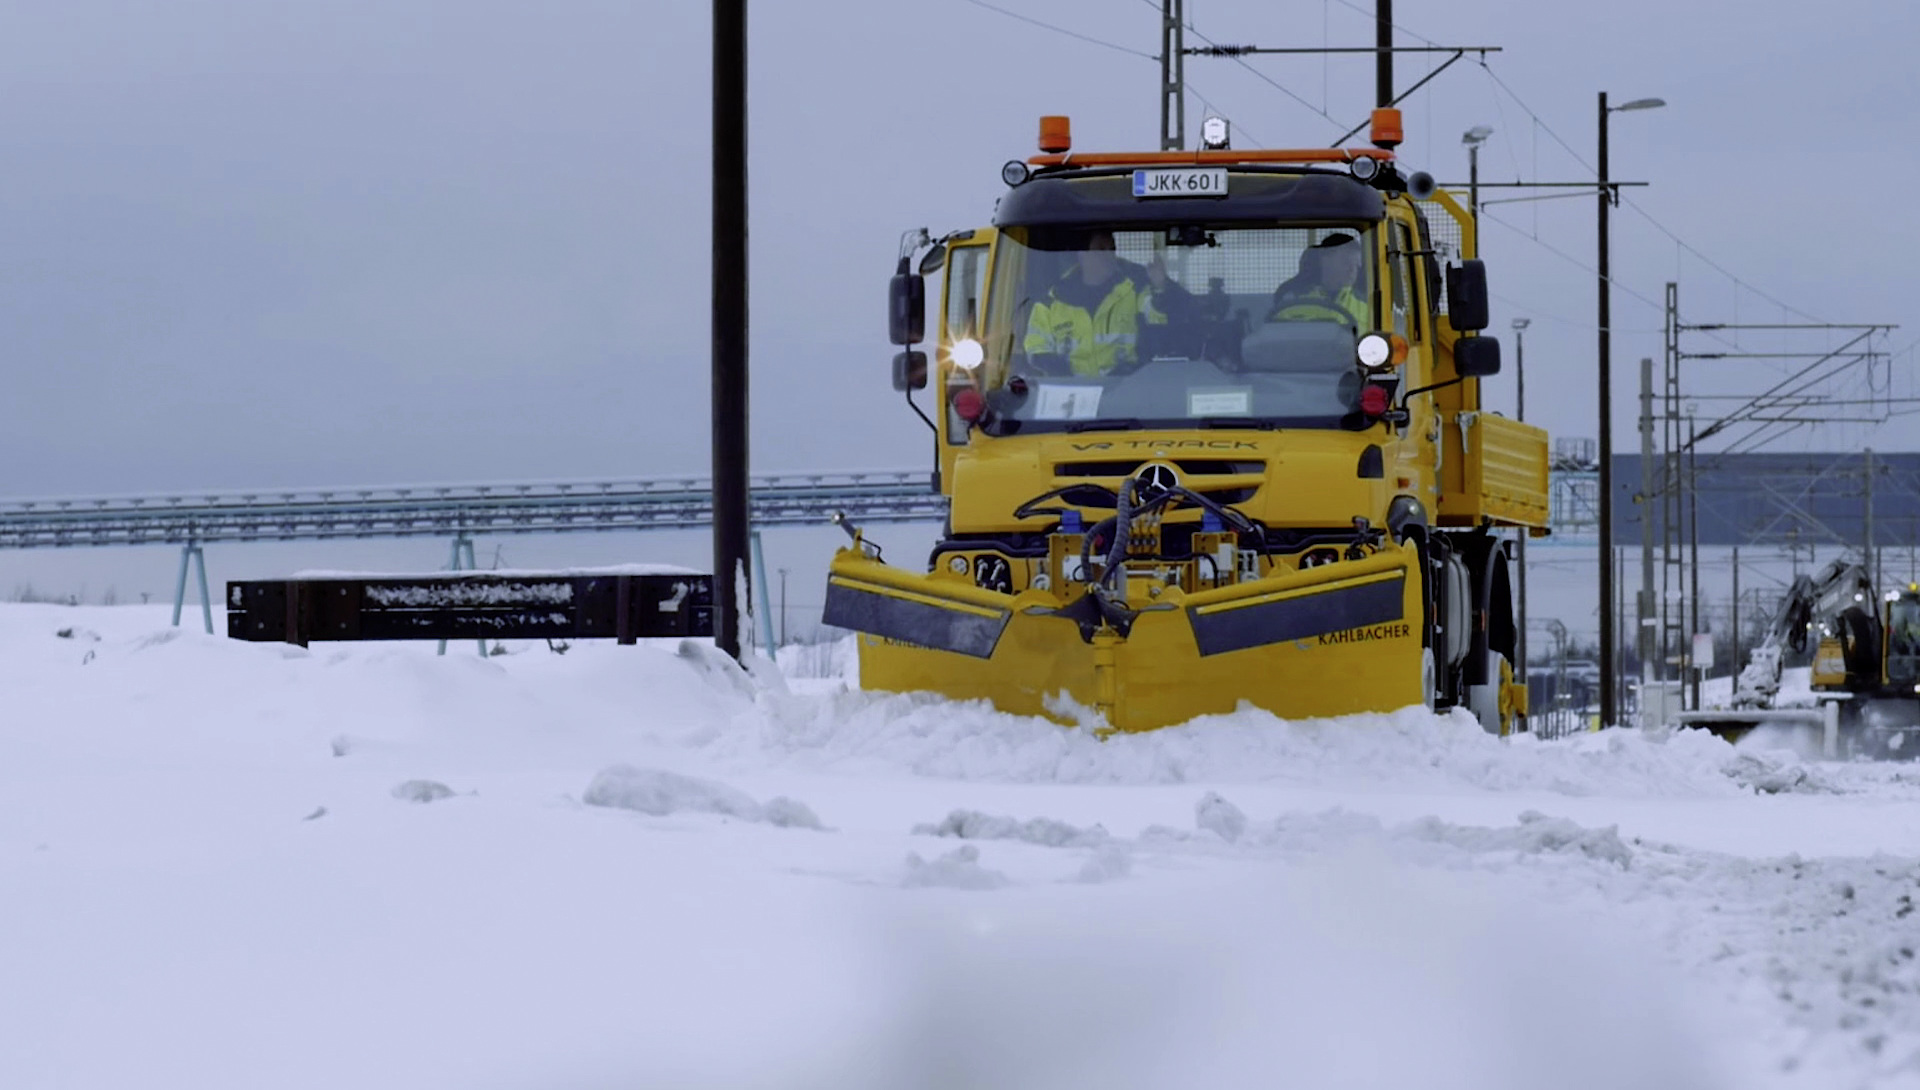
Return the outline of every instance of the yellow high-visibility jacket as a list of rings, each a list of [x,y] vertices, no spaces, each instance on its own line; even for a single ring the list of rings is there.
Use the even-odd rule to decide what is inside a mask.
[[[1278,299],[1270,320],[1293,321],[1339,321],[1361,332],[1371,328],[1368,304],[1348,287],[1343,287],[1336,293],[1331,293],[1321,285],[1303,291],[1286,293]]]
[[[1024,346],[1027,354],[1052,353],[1066,358],[1075,374],[1091,377],[1106,373],[1119,363],[1135,359],[1141,315],[1151,324],[1165,324],[1168,316],[1155,302],[1153,290],[1144,281],[1123,268],[1096,301],[1097,286],[1087,286],[1076,269],[1056,284],[1045,301],[1035,305],[1029,317]],[[1167,294],[1178,293],[1178,286],[1169,280]]]

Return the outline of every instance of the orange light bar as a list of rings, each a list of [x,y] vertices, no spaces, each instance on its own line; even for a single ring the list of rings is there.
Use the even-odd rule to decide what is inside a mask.
[[[1039,121],[1038,148],[1043,153],[1063,154],[1070,151],[1072,144],[1071,137],[1070,118],[1063,115],[1043,115]]]
[[[1316,149],[1197,150],[1193,151],[1126,152],[1036,155],[1027,160],[1030,166],[1040,167],[1065,165],[1069,160],[1076,166],[1218,165],[1275,163],[1292,164],[1321,163],[1346,163],[1358,158],[1391,161],[1394,157],[1390,150],[1373,148],[1346,149],[1320,148]]]

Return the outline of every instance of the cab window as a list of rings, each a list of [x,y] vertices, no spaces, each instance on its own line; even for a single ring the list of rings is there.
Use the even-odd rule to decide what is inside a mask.
[[[1393,252],[1391,262],[1391,296],[1392,330],[1412,342],[1419,340],[1421,331],[1413,284],[1414,269],[1421,259],[1415,255],[1415,247],[1412,232],[1404,222],[1397,222],[1392,225],[1390,237]]]
[[[984,293],[986,265],[986,246],[968,246],[952,248],[948,257],[947,296],[945,303],[946,341],[950,343],[970,337],[978,338],[980,330],[980,303]]]

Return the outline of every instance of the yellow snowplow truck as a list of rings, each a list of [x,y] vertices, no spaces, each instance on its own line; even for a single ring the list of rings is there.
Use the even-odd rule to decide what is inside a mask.
[[[1482,411],[1480,382],[1500,369],[1471,217],[1427,175],[1397,170],[1398,111],[1379,110],[1369,148],[1235,151],[1219,119],[1207,119],[1201,151],[1100,154],[1073,151],[1066,118],[1042,118],[1040,155],[1006,164],[992,227],[906,237],[889,295],[896,389],[933,388],[937,486],[950,497],[949,521],[925,572],[890,566],[857,528],[831,565],[824,621],[858,632],[861,684],[868,689],[934,692],[1073,723],[1096,711],[1109,730],[1147,730],[1250,704],[1290,719],[1424,706],[1470,708],[1490,732],[1512,731],[1526,694],[1514,677],[1515,629],[1505,527],[1543,533],[1548,513],[1547,438],[1543,430]],[[929,353],[913,348],[926,338],[926,274],[943,271]]]

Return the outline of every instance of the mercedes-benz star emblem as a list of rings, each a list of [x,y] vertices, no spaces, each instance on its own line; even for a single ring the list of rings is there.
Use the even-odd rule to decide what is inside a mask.
[[[1177,474],[1171,466],[1159,463],[1146,466],[1136,477],[1143,499],[1151,499],[1178,487],[1179,483]]]

